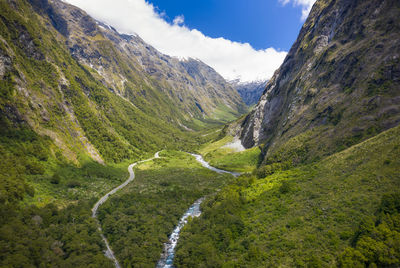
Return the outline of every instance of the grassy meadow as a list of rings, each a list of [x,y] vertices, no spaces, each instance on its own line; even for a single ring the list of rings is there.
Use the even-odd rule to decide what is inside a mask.
[[[252,148],[242,151],[238,152],[231,148],[225,146],[233,141],[233,137],[227,136],[223,138],[216,141],[212,141],[205,144],[197,151],[203,155],[205,160],[209,161],[210,165],[214,166],[221,169],[238,172],[251,172],[256,169],[260,161],[260,157],[261,151],[259,147]]]

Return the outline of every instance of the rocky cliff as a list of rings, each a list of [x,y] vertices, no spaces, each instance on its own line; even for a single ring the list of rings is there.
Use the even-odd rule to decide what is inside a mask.
[[[290,145],[294,152],[298,161],[319,157],[348,147],[352,145],[400,123],[400,2],[393,0],[319,0],[315,4],[298,37],[280,68],[276,71],[255,108],[243,121],[240,135],[243,144],[247,147],[264,144],[264,153],[268,156]]]

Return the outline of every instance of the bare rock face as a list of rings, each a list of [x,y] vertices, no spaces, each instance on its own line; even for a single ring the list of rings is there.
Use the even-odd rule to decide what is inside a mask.
[[[29,0],[32,6],[38,13],[43,15],[46,14],[49,18],[53,27],[60,33],[66,37],[69,33],[68,29],[67,22],[53,6],[52,7],[51,0]]]
[[[10,57],[0,49],[0,79],[2,79],[6,73],[10,70],[12,66],[12,62]]]
[[[246,148],[265,143],[265,151],[267,155],[276,150],[288,140],[308,130],[317,129],[318,134],[314,138],[323,140],[326,144],[322,154],[329,154],[344,144],[348,146],[400,123],[399,104],[395,104],[400,94],[400,41],[400,2],[392,0],[372,0],[368,1],[354,0],[318,0],[314,6],[297,39],[282,65],[269,82],[263,95],[255,108],[243,122],[240,136],[243,144]],[[351,130],[356,126],[363,130],[355,132]]]
[[[19,33],[18,38],[14,39],[14,44],[23,50],[27,57],[37,60],[42,60],[44,59],[44,55],[42,53],[38,48],[38,41],[35,42],[25,27],[21,25],[16,25],[17,28],[19,28]]]

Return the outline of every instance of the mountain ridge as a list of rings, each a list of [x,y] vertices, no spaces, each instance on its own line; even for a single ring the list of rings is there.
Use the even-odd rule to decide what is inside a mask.
[[[144,131],[143,126],[148,122],[153,126],[163,126],[164,130],[149,133],[152,139],[157,139],[156,135],[169,132],[183,133],[191,129],[202,129],[206,124],[217,125],[232,119],[245,111],[246,107],[235,90],[219,75],[211,68],[200,62],[192,60],[181,62],[160,53],[145,43],[139,37],[122,35],[111,29],[105,29],[83,11],[66,3],[57,0],[51,1],[31,0],[32,7],[35,12],[31,12],[27,2],[9,1],[3,3],[2,11],[12,6],[14,18],[2,17],[3,27],[2,36],[11,39],[2,38],[0,74],[10,91],[20,99],[25,111],[22,119],[39,134],[49,136],[62,150],[67,158],[77,163],[77,152],[84,152],[99,162],[103,162],[105,153],[104,143],[94,142],[94,135],[114,137],[106,139],[117,141],[111,147],[119,143],[121,152],[123,144],[128,145],[131,156],[138,144],[127,131],[134,123],[138,124],[137,130]],[[81,113],[90,111],[91,115],[102,119],[96,123],[107,127],[89,131],[91,123],[78,114],[78,104],[86,106]],[[10,101],[15,97],[11,97],[4,111],[7,118],[18,116],[17,107]],[[68,133],[79,138],[79,143],[72,142]],[[135,140],[143,140],[146,134],[142,133]],[[17,16],[29,13],[24,20]],[[26,18],[31,19],[31,25],[26,25]],[[109,133],[97,134],[93,133],[100,131]],[[39,64],[43,65],[42,69],[35,67]],[[119,98],[114,98],[105,89]],[[147,131],[152,129],[147,125]],[[167,63],[160,65],[163,60]],[[192,69],[192,76],[188,73]],[[36,82],[35,75],[39,78]],[[172,79],[167,79],[170,74]]]
[[[266,87],[268,80],[263,80],[247,82],[243,82],[239,80],[232,80],[234,81],[230,81],[230,83],[238,92],[241,96],[245,103],[249,106],[255,105],[258,101],[263,93]]]
[[[124,85],[130,82],[127,72],[124,68],[118,68],[118,65],[124,64],[136,72],[146,73],[149,77],[145,80],[152,87],[156,88],[178,103],[184,102],[181,109],[185,110],[189,117],[195,116],[200,117],[204,115],[210,116],[220,103],[244,112],[245,108],[238,95],[214,69],[197,60],[191,59],[182,61],[161,53],[145,42],[137,35],[120,34],[115,29],[93,19],[83,11],[61,1],[51,1],[67,21],[67,28],[69,28],[68,45],[72,55],[81,62],[94,68],[112,86],[114,91],[121,95],[125,94]],[[112,62],[112,59],[102,59],[102,62],[98,62],[98,52],[102,47],[97,45],[98,40],[85,40],[84,36],[79,36],[81,31],[90,36],[102,35],[107,40],[111,41],[115,49],[122,54],[125,58],[118,57],[118,64]],[[196,104],[201,102],[205,109],[196,109]],[[112,54],[118,55],[115,50]],[[192,75],[196,73],[196,78]],[[111,71],[107,72],[111,67]]]
[[[329,154],[363,140],[400,123],[399,68],[400,48],[397,41],[399,37],[399,4],[395,1],[371,1],[365,2],[340,0],[342,1],[317,1],[284,62],[268,83],[265,92],[253,111],[243,120],[238,134],[246,148],[264,143],[264,154],[271,155],[291,139],[300,134],[315,130],[308,139],[316,139],[327,146],[322,150],[316,148],[317,142],[310,142],[307,150],[316,157]]]

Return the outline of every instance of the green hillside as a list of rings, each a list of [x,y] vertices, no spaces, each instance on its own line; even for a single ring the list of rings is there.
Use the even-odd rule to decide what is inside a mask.
[[[132,59],[127,66],[126,58],[104,34],[73,37],[85,38],[97,46],[106,61],[119,71],[109,75],[125,74],[127,78],[124,89],[101,76],[96,70],[78,59],[68,45],[69,40],[67,34],[82,34],[82,31],[75,32],[54,5],[63,3],[56,1],[14,1],[0,0],[0,7],[0,178],[0,267],[112,267],[112,262],[102,254],[105,247],[90,210],[98,198],[126,180],[128,165],[140,159],[145,159],[159,149],[192,150],[207,139],[196,132],[220,126],[246,110],[237,94],[229,98],[229,88],[220,96],[207,96],[197,102],[205,108],[224,101],[228,102],[234,109],[221,106],[205,115],[199,113],[191,119],[187,112],[197,107],[187,102],[178,106],[175,99],[162,90],[161,82],[147,75]],[[187,89],[177,81],[181,93]],[[225,88],[212,88],[216,92]]]
[[[93,162],[110,165],[126,160],[145,158],[156,150],[168,148],[189,150],[204,140],[193,131],[183,128],[181,122],[195,129],[201,130],[234,119],[233,113],[220,106],[216,112],[215,119],[210,116],[195,118],[188,121],[185,109],[180,107],[156,85],[154,79],[142,74],[133,66],[129,67],[113,43],[100,33],[86,36],[99,48],[105,59],[112,58],[113,66],[128,77],[123,97],[109,88],[117,85],[107,82],[93,69],[77,60],[65,44],[68,43],[61,26],[67,27],[74,38],[82,37],[77,34],[84,34],[67,24],[62,14],[46,1],[31,1],[32,5],[25,1],[18,1],[11,5],[6,1],[0,1],[0,54],[4,63],[4,71],[1,75],[0,122],[1,130],[0,148],[3,158],[0,187],[7,190],[2,191],[1,200],[20,200],[35,188],[41,192],[46,187],[50,196],[56,190],[52,185],[47,186],[55,174],[62,172],[64,166],[70,166],[71,169],[93,164]]]
[[[355,146],[314,163],[276,172],[271,175],[258,177],[247,175],[238,178],[235,182],[204,203],[202,216],[193,220],[184,230],[177,250],[176,267],[329,267],[333,266],[354,267],[394,267],[400,263],[400,208],[399,204],[400,196],[400,127],[396,127]]]
[[[114,28],[92,18],[82,10],[60,0],[0,0],[0,267],[114,267],[114,263],[104,254],[106,247],[101,235],[106,237],[122,267],[154,267],[162,254],[164,244],[181,217],[193,202],[203,197],[201,217],[189,219],[180,236],[173,267],[400,267],[400,5],[398,0],[317,0],[284,62],[269,81],[258,102],[250,112],[235,89],[213,69],[199,60],[174,58],[157,51],[138,36],[118,33]],[[128,179],[127,167],[132,163],[152,157],[157,150],[161,157],[136,165],[134,180],[116,193],[106,194]],[[206,168],[187,152],[197,152],[215,168],[243,173],[238,178]],[[99,209],[93,218],[91,208],[104,195],[108,199]],[[242,87],[255,87],[261,93],[260,83],[248,83]]]

